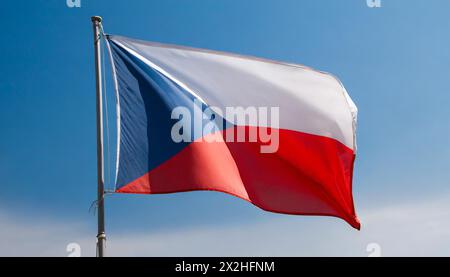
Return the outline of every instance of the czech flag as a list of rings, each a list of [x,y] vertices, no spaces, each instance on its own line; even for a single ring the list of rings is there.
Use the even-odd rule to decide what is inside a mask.
[[[352,181],[356,147],[355,139],[357,108],[338,79],[329,74],[298,65],[227,53],[141,41],[119,36],[107,36],[107,42],[112,62],[117,98],[117,110],[119,139],[117,152],[116,193],[154,194],[204,190],[224,192],[243,199],[267,211],[298,215],[324,215],[342,218],[355,228],[360,229],[360,223],[356,215],[352,195]]]

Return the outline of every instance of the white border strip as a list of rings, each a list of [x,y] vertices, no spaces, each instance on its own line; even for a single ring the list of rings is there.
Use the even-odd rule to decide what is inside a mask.
[[[240,58],[245,59],[250,59],[257,60],[263,62],[275,63],[283,65],[296,67],[316,72],[327,75],[335,79],[340,85],[342,89],[342,93],[349,109],[352,120],[353,141],[352,150],[356,153],[357,146],[356,140],[357,118],[358,109],[351,98],[340,80],[334,75],[330,73],[322,71],[317,70],[306,66],[294,64],[280,62],[269,60],[248,56],[244,56],[228,53],[209,50],[190,48],[186,47],[147,42],[139,41],[139,42],[153,46],[167,48],[183,49],[183,50],[204,52],[208,53]],[[196,93],[190,89],[187,85],[180,81],[160,67],[149,60],[123,44],[114,39],[113,40],[114,36],[112,36],[111,40],[118,45],[143,62],[149,66],[174,82],[187,91],[192,95],[207,105],[205,101]],[[117,36],[119,39],[124,37]]]
[[[109,54],[112,70],[115,90],[116,100],[116,111],[117,133],[117,143],[116,162],[115,183],[115,191],[117,188],[117,183],[119,166],[120,154],[121,132],[121,122],[120,117],[121,113],[120,106],[120,101],[118,84],[115,64],[113,58],[111,49],[108,36],[107,38],[106,36],[106,43]]]

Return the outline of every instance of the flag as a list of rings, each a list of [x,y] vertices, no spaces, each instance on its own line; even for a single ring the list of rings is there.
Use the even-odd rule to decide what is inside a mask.
[[[342,218],[355,228],[360,229],[360,224],[355,212],[352,194],[353,167],[356,150],[355,136],[357,108],[338,79],[329,74],[299,65],[228,53],[141,41],[119,36],[108,36],[107,40],[112,64],[117,97],[118,140],[116,178],[116,193],[154,194],[206,190],[223,192],[243,199],[267,211],[298,215],[322,215]]]

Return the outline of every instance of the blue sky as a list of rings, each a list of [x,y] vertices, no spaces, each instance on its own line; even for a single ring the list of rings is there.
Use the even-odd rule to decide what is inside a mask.
[[[8,1],[3,1],[0,11],[0,25],[2,29],[0,75],[0,213],[15,220],[5,220],[2,224],[41,226],[41,221],[66,226],[75,223],[94,238],[96,234],[96,217],[88,211],[96,196],[95,79],[94,75],[91,15],[102,15],[106,32],[147,40],[232,52],[303,64],[338,76],[359,108],[358,137],[358,155],[355,167],[354,194],[357,211],[361,211],[362,230],[359,234],[339,219],[286,216],[266,213],[241,200],[220,193],[204,192],[148,196],[111,195],[107,200],[107,233],[114,235],[140,234],[214,228],[233,229],[246,228],[251,224],[266,224],[273,227],[282,219],[293,232],[314,234],[324,228],[336,228],[335,241],[340,239],[339,234],[350,240],[372,230],[364,222],[370,222],[370,214],[404,203],[417,203],[426,208],[450,192],[450,149],[448,145],[450,137],[450,81],[449,1],[445,0],[382,0],[382,8],[368,8],[365,0],[245,0],[241,1],[173,0],[81,0],[82,8],[68,8],[65,0]],[[272,252],[268,249],[248,253],[274,254],[295,253],[287,243],[282,250]],[[50,237],[41,247],[60,248],[64,256],[65,246]],[[313,245],[310,250],[312,254],[327,255],[321,246]],[[407,221],[412,230],[424,221]],[[108,76],[108,96],[112,94],[112,84]],[[110,111],[114,106],[114,98],[109,97]],[[212,254],[242,253],[221,251]],[[437,224],[447,219],[435,218]],[[361,254],[360,249],[350,254]],[[369,238],[383,240],[375,235]],[[50,255],[59,255],[58,249]],[[186,250],[185,255],[196,254]]]

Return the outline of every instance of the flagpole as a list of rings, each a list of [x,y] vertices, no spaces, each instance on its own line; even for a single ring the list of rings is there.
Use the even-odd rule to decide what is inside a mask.
[[[97,196],[98,218],[97,250],[97,257],[104,257],[105,245],[106,239],[104,219],[104,185],[103,150],[103,119],[102,86],[101,50],[100,41],[101,35],[100,30],[102,18],[98,16],[93,16],[91,19],[93,24],[94,36],[95,58],[96,80],[96,114],[97,136],[97,173],[98,185]]]

